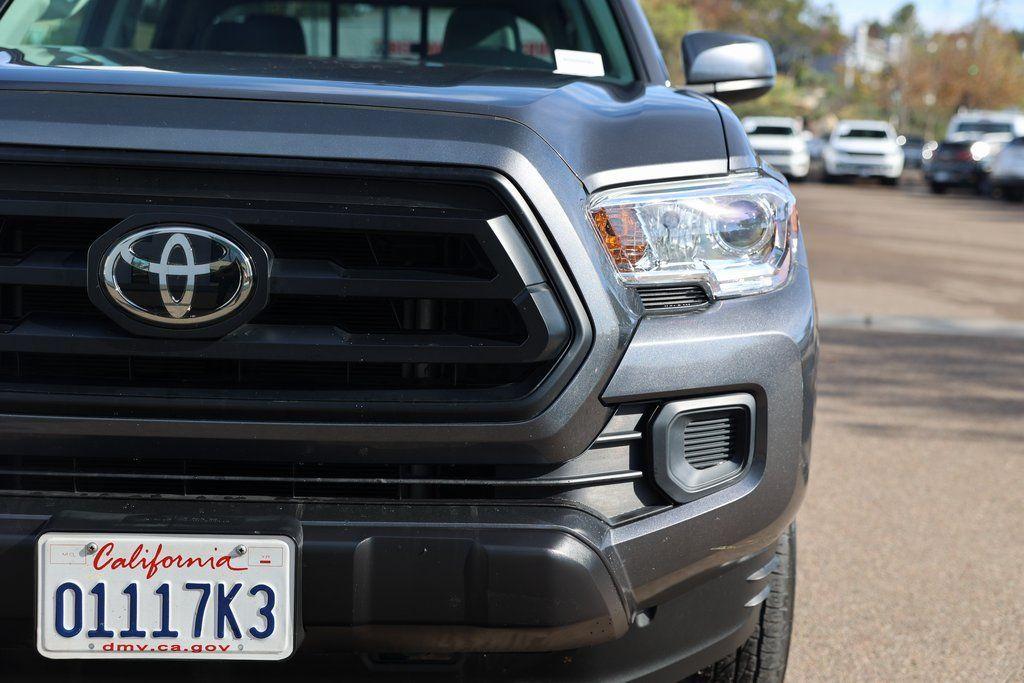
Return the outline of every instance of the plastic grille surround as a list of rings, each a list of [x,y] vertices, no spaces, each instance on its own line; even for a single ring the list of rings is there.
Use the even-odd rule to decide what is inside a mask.
[[[0,161],[0,171],[11,180],[0,193],[0,404],[24,392],[52,397],[50,413],[65,414],[61,396],[76,396],[75,414],[108,414],[112,404],[130,414],[134,398],[164,400],[163,416],[270,415],[279,406],[323,416],[358,403],[360,414],[459,409],[458,404],[475,406],[482,418],[519,412],[540,383],[549,379],[571,345],[574,328],[515,214],[486,172],[404,178],[395,170],[379,177],[310,168],[226,170]],[[215,340],[148,339],[117,329],[86,297],[86,252],[94,240],[125,217],[153,212],[200,224],[206,215],[227,219],[268,246],[273,255],[268,306],[236,332]]]

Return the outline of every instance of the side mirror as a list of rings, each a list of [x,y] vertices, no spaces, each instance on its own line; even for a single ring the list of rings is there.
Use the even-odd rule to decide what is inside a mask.
[[[726,102],[731,103],[757,98],[766,93],[774,86],[777,73],[775,59],[771,46],[764,40],[747,36],[710,31],[689,32],[682,40],[682,56],[688,88],[714,96]]]

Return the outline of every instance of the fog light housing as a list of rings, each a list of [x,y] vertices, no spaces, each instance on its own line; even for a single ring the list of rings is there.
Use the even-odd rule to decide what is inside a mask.
[[[687,502],[704,496],[739,480],[751,465],[755,440],[756,401],[750,394],[732,394],[710,398],[676,401],[661,407],[651,424],[652,468],[656,482],[661,489],[677,502]]]

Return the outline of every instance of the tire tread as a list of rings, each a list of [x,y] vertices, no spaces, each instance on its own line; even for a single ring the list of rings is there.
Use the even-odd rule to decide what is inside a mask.
[[[703,683],[781,683],[785,677],[792,630],[795,587],[796,531],[794,522],[780,538],[776,550],[779,562],[770,578],[771,591],[760,609],[759,617],[754,631],[745,643],[735,652],[696,674],[691,681]]]

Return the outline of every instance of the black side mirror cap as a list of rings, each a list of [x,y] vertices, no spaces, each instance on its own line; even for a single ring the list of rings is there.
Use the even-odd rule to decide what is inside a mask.
[[[749,36],[711,31],[690,32],[682,39],[682,55],[688,88],[714,96],[726,102],[731,103],[754,99],[763,95],[774,87],[777,71],[773,50],[766,41]]]

